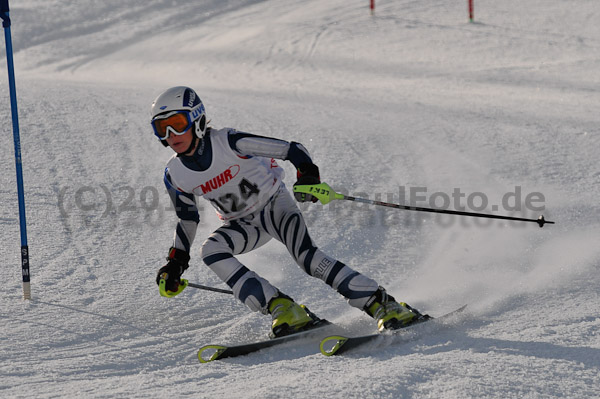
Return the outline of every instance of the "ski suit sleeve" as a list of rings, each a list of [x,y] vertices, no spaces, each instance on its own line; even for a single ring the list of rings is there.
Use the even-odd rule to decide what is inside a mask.
[[[295,142],[289,142],[274,138],[267,137],[231,130],[228,137],[230,146],[233,150],[244,156],[253,156],[268,157],[290,161],[299,170],[301,164],[313,164],[310,154],[302,144]]]
[[[189,253],[196,234],[197,227],[199,223],[199,214],[194,195],[183,192],[177,188],[174,184],[167,168],[164,175],[164,182],[179,220],[174,235],[174,240],[173,247],[184,250]]]

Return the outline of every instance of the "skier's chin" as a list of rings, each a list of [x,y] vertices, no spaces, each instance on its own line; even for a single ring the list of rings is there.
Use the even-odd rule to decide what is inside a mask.
[[[185,143],[181,142],[179,143],[174,143],[170,145],[173,150],[179,154],[183,153],[186,149],[185,147]]]

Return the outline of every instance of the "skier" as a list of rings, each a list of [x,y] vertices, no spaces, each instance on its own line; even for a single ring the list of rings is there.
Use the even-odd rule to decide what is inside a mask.
[[[208,126],[204,105],[195,91],[187,87],[178,86],[169,89],[157,97],[151,107],[152,125],[155,134],[164,146],[170,146],[175,152],[165,168],[164,181],[179,218],[174,237],[174,242],[168,253],[167,262],[157,273],[157,284],[163,283],[168,294],[176,294],[181,291],[180,277],[188,267],[191,247],[195,237],[199,216],[195,197],[203,197],[211,202],[223,224],[203,242],[200,253],[204,263],[232,289],[236,298],[253,310],[272,315],[271,335],[275,337],[283,336],[309,328],[318,318],[302,305],[298,304],[263,278],[239,262],[235,255],[246,253],[260,247],[273,238],[283,243],[299,266],[309,275],[319,278],[347,298],[350,305],[363,310],[377,321],[379,330],[399,328],[417,320],[422,314],[404,303],[399,303],[374,281],[319,250],[310,238],[302,215],[283,182],[284,172],[274,159],[291,161],[297,170],[297,184],[320,184],[319,170],[302,144],[240,132],[231,128],[216,129]],[[318,201],[312,195],[295,192],[294,198],[299,202]]]

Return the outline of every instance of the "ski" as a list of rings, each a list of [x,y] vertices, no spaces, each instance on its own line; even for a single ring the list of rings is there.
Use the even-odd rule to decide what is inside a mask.
[[[381,333],[377,333],[353,337],[348,337],[337,335],[333,336],[329,336],[323,339],[320,344],[320,350],[323,355],[328,356],[338,355],[346,352],[351,349],[355,348],[372,341],[384,335]],[[432,320],[442,320],[462,312],[468,305],[464,305],[459,308],[436,318],[432,317],[424,318],[403,328],[397,330],[389,331],[386,333],[397,334],[401,333],[404,331],[423,324]]]
[[[246,355],[267,348],[292,341],[313,336],[321,329],[332,324],[325,319],[321,319],[309,328],[299,332],[284,336],[271,339],[233,346],[215,345],[207,345],[200,348],[198,352],[198,358],[201,363],[207,363],[216,360]]]

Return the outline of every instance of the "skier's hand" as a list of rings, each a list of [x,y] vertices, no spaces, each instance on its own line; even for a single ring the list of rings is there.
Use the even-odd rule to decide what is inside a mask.
[[[321,183],[319,173],[319,169],[316,164],[308,163],[302,163],[297,171],[297,181],[293,186],[300,185],[310,185],[317,184]],[[294,195],[295,199],[299,202],[309,202],[309,201],[314,203],[318,201],[318,199],[312,195],[307,193],[295,192]]]
[[[175,248],[170,248],[169,255],[167,258],[168,263],[160,268],[157,274],[156,283],[160,285],[160,280],[164,279],[166,283],[164,288],[168,291],[175,292],[179,290],[180,278],[183,273],[188,267],[188,262],[191,259],[187,251]]]

